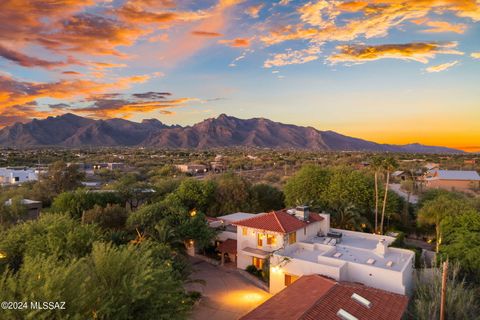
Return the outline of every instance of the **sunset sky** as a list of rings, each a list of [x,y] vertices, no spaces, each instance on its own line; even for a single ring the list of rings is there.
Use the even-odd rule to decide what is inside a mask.
[[[480,151],[480,0],[370,0],[362,1],[320,0],[304,1],[282,0],[260,1],[222,0],[208,1],[154,0],[1,0],[0,8],[0,127],[69,112],[97,119],[119,117],[137,121],[147,118],[157,118],[164,123],[188,125],[224,113],[241,118],[264,117],[277,121],[329,130],[382,143],[419,143],[455,147],[470,151]]]

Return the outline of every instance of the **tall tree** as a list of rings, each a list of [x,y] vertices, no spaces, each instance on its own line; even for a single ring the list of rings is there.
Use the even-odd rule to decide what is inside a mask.
[[[255,184],[251,189],[251,208],[250,208],[252,212],[265,212],[273,210],[277,210],[284,207],[284,193],[277,188],[267,184]]]
[[[470,280],[474,280],[476,283],[480,283],[480,212],[472,208],[467,208],[463,211],[459,212],[455,215],[450,215],[444,218],[441,223],[442,239],[442,244],[440,248],[440,253],[443,258],[451,260],[458,261],[463,272],[468,275]]]
[[[436,252],[438,253],[440,249],[440,245],[442,242],[442,221],[448,216],[456,217],[464,212],[473,209],[468,202],[457,195],[452,193],[440,193],[437,197],[423,202],[418,214],[418,221],[422,224],[430,224],[435,226],[436,244]]]
[[[387,157],[383,162],[383,167],[385,171],[386,175],[385,191],[384,196],[382,209],[382,213],[380,227],[380,233],[383,234],[384,232],[384,223],[385,213],[387,202],[387,197],[389,188],[390,180],[390,175],[393,170],[398,166],[394,158],[392,157]]]
[[[287,181],[284,189],[286,205],[291,206],[302,204],[309,204],[315,209],[323,209],[326,204],[326,198],[325,193],[329,184],[331,173],[329,170],[321,168],[320,166],[312,165],[305,165],[296,174]]]
[[[67,191],[74,190],[80,186],[81,186],[80,180],[84,178],[84,173],[80,172],[76,165],[68,165],[62,161],[57,161],[50,165],[46,174],[40,177],[40,181],[43,186],[53,191],[54,195],[56,195]]]
[[[374,171],[375,187],[375,225],[374,232],[378,234],[378,209],[379,199],[378,180],[380,171],[382,167],[383,159],[377,156],[372,159],[371,163],[371,167],[372,167]]]

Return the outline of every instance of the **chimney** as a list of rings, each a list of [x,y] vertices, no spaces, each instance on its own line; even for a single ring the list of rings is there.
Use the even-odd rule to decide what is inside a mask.
[[[377,245],[375,250],[377,254],[383,257],[386,255],[388,248],[387,244],[384,238],[380,239]]]
[[[295,216],[299,219],[303,221],[308,221],[309,217],[309,206],[304,205],[302,206],[297,206],[295,210]]]

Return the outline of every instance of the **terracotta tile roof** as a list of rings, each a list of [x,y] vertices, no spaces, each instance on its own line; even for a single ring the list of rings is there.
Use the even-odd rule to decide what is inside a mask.
[[[408,297],[364,286],[360,284],[345,282],[339,283],[327,278],[317,275],[301,276],[301,278],[243,317],[242,320],[253,320],[260,319],[267,320],[272,319],[325,320],[339,320],[337,313],[341,308],[360,320],[400,320],[405,312],[408,302]],[[366,307],[352,298],[353,292],[372,302],[370,307]]]
[[[307,222],[302,221],[287,213],[285,209],[280,211],[274,211],[267,213],[259,214],[256,216],[238,221],[234,223],[235,225],[252,228],[263,230],[271,231],[281,233],[287,233],[292,232],[305,227],[309,223],[323,220],[323,217],[316,213],[310,213],[310,220]]]
[[[246,315],[241,318],[241,320],[256,320],[279,319],[299,319],[308,309],[312,307],[319,298],[324,295],[334,286],[336,282],[332,280],[317,276],[303,276],[292,284],[269,299]]]
[[[231,239],[227,239],[218,246],[218,250],[221,252],[225,253],[236,254],[237,252],[237,240]]]

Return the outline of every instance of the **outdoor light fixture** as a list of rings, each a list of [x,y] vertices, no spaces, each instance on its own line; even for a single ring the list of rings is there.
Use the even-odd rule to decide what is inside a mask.
[[[7,257],[7,254],[1,251],[0,252],[0,259],[3,259]]]
[[[280,267],[278,266],[273,266],[272,268],[272,272],[276,273],[280,271]]]
[[[196,209],[194,209],[190,212],[190,216],[192,217],[196,216],[197,212]]]

